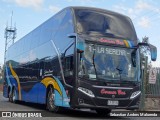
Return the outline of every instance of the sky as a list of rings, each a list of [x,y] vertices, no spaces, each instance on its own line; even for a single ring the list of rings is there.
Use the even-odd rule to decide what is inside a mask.
[[[149,37],[149,42],[157,47],[158,53],[158,57],[156,62],[152,62],[153,67],[160,67],[160,13],[160,0],[0,0],[0,64],[3,64],[4,60],[4,50],[5,44],[4,31],[6,27],[6,25],[10,26],[11,24],[10,20],[12,15],[12,11],[13,11],[12,24],[14,27],[16,24],[17,32],[17,36],[15,40],[16,41],[17,41],[31,31],[44,22],[56,13],[62,9],[69,6],[85,6],[92,7],[101,8],[113,11],[129,16],[132,20],[133,23],[136,30],[137,35],[140,40],[145,36]]]

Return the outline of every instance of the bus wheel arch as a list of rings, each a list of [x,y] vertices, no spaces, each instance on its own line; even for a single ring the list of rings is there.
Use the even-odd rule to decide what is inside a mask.
[[[52,85],[48,85],[47,89],[46,100],[46,108],[50,111],[54,112],[58,112],[59,111],[59,107],[54,104],[55,98],[54,90],[54,86]]]

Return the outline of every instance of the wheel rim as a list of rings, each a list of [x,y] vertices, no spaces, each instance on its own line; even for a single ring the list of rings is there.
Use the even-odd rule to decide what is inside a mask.
[[[49,91],[51,92],[49,96],[49,104],[50,108],[54,108],[55,107],[54,103],[55,99],[54,101],[55,97],[55,95],[53,91],[54,90]]]
[[[15,93],[16,95],[16,91],[14,89],[13,96],[13,102],[15,102],[16,98]]]

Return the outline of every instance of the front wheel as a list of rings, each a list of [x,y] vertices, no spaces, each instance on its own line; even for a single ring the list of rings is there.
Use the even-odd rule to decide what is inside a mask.
[[[111,111],[111,109],[96,109],[97,114],[101,116],[105,116],[109,115],[109,114]]]
[[[55,105],[55,97],[54,88],[53,90],[52,86],[48,92],[47,97],[47,108],[49,111],[58,112],[60,108],[59,107]]]

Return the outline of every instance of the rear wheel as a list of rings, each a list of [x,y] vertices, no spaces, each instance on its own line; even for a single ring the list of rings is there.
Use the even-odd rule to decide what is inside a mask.
[[[14,87],[9,96],[9,101],[13,103],[17,103],[16,96],[17,95],[16,90]]]
[[[11,102],[11,91],[9,91],[8,94],[9,102]]]
[[[51,86],[50,88],[47,95],[47,108],[49,111],[58,112],[60,108],[59,107],[55,105],[55,95],[54,90]]]
[[[12,102],[11,93],[9,93],[9,102]]]
[[[111,109],[96,109],[97,114],[101,116],[105,116],[109,115],[109,114],[111,111]]]

